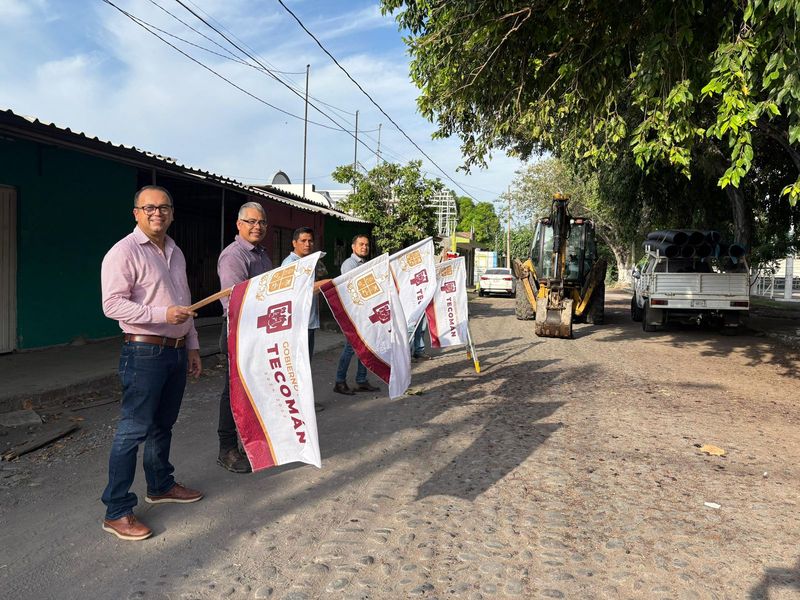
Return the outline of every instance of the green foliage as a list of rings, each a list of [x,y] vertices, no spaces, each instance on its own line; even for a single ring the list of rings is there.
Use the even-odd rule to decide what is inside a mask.
[[[340,183],[355,185],[355,191],[340,206],[344,211],[374,223],[373,236],[380,252],[393,253],[413,243],[436,233],[436,214],[430,204],[433,196],[444,188],[440,180],[431,180],[421,174],[421,161],[412,161],[405,165],[382,163],[365,174],[348,165],[337,167],[331,177]]]
[[[511,258],[516,258],[523,262],[529,258],[531,247],[533,240],[533,229],[529,227],[517,227],[511,229]]]
[[[418,102],[420,112],[438,125],[437,137],[460,136],[467,167],[483,163],[493,149],[502,148],[524,159],[542,151],[599,167],[631,154],[639,167],[649,172],[665,164],[689,179],[701,169],[713,174],[719,187],[739,188],[758,162],[769,163],[774,155],[759,155],[755,137],[769,136],[780,142],[776,150],[794,158],[794,177],[781,188],[793,205],[800,196],[800,55],[797,48],[800,0],[742,0],[738,2],[689,0],[507,0],[500,2],[474,2],[470,0],[382,0],[383,11],[394,13],[400,26],[409,33],[407,40],[412,57],[411,76],[422,92]],[[746,222],[736,224],[746,237]],[[701,154],[715,159],[700,163]]]
[[[459,197],[458,202],[458,218],[457,231],[473,233],[473,242],[483,249],[491,250],[495,249],[495,243],[502,238],[500,222],[492,203],[488,202],[478,202],[476,205],[470,197]]]

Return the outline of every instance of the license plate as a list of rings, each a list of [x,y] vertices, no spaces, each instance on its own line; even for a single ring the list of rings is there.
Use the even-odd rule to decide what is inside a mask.
[[[702,308],[706,307],[706,300],[691,300],[691,307],[696,308]]]

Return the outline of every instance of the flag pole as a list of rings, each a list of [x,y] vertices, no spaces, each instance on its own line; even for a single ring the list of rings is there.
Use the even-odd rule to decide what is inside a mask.
[[[467,323],[467,333],[468,345],[467,356],[472,359],[475,367],[476,373],[480,374],[480,363],[476,353],[470,330]]]
[[[231,295],[233,287],[230,287],[222,290],[196,303],[189,306],[188,309],[193,312],[223,298]],[[325,279],[314,282],[313,293],[319,293],[321,286],[332,280],[330,279]]]
[[[234,287],[230,287],[214,294],[189,306],[188,309],[193,312],[199,309],[223,298],[231,295],[233,288]]]

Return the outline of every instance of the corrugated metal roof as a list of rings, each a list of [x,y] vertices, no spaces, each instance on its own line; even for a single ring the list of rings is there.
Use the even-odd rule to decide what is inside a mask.
[[[94,137],[32,117],[19,115],[9,109],[0,111],[0,132],[12,133],[40,141],[56,143],[90,152],[102,154],[122,161],[145,165],[181,175],[193,177],[251,195],[264,197],[309,212],[326,214],[346,222],[365,223],[369,222],[334,209],[322,207],[298,195],[266,185],[259,188],[247,185],[233,179],[179,163],[176,159],[122,144],[117,144]]]

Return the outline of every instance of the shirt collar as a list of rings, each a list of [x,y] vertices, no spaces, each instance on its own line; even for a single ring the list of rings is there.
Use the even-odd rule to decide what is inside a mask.
[[[133,235],[137,243],[143,245],[151,242],[150,238],[137,226],[135,226],[133,231]],[[171,237],[167,235],[165,238],[165,248],[174,246],[174,242]]]
[[[359,257],[357,254],[353,253],[352,252],[351,258],[355,260],[356,262],[360,263],[364,263],[366,259],[364,258]]]
[[[243,248],[248,251],[254,251],[257,253],[262,253],[264,250],[263,246],[259,245],[255,245],[242,238],[238,233],[235,237],[235,241]]]

